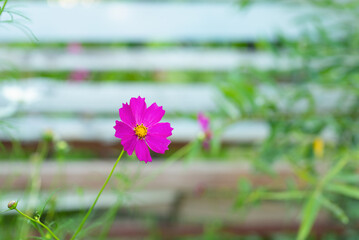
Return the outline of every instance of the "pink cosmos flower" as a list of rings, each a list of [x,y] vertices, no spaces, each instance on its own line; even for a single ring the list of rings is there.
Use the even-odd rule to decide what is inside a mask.
[[[67,49],[69,53],[74,54],[78,54],[82,52],[83,48],[81,43],[70,43],[69,45],[68,43]]]
[[[81,82],[85,80],[89,77],[90,72],[88,70],[84,69],[76,69],[76,70],[71,72],[69,78],[70,81],[79,82]],[[78,55],[82,53],[83,51],[83,47],[81,43],[70,43],[69,45],[68,43],[67,50],[68,52],[73,55]]]
[[[76,70],[72,72],[71,73],[69,79],[74,82],[82,82],[86,80],[89,76],[89,71],[87,70]]]
[[[212,138],[212,132],[210,128],[210,122],[209,118],[204,115],[203,113],[199,113],[197,117],[198,117],[198,121],[201,127],[204,134],[203,146],[205,149],[209,149],[210,141]]]
[[[168,122],[159,122],[165,114],[165,111],[155,103],[147,108],[145,98],[137,97],[139,98],[131,98],[129,103],[123,104],[119,110],[119,114],[121,121],[116,121],[114,128],[116,130],[115,137],[120,138],[125,151],[130,155],[135,151],[136,155],[140,161],[151,162],[152,160],[150,153],[149,148],[154,152],[163,154],[167,149],[171,141],[166,138],[171,136],[173,129]]]

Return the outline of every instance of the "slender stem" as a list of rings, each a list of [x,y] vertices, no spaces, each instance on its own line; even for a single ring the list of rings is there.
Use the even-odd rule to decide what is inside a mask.
[[[197,143],[198,139],[195,139],[195,140],[189,143],[177,151],[168,158],[167,159],[159,168],[150,175],[141,180],[140,184],[136,187],[139,189],[140,189],[146,186],[152,181],[161,173],[168,167],[176,161],[187,154],[193,147],[196,143]]]
[[[48,231],[52,236],[54,238],[57,240],[59,240],[59,238],[44,224],[39,220],[37,220],[25,214],[16,208],[15,209],[16,211],[23,216],[28,219],[35,223],[39,224],[40,225]]]
[[[32,162],[34,166],[34,170],[31,174],[31,179],[30,183],[31,183],[29,191],[29,198],[27,203],[25,206],[25,212],[28,212],[30,210],[30,206],[36,205],[37,199],[38,201],[41,185],[41,177],[40,173],[41,167],[45,158],[49,151],[49,143],[47,140],[43,140],[38,144],[36,152],[31,158],[31,162]],[[22,224],[19,230],[20,235],[21,239],[26,238],[30,229],[30,226],[27,224]]]
[[[111,228],[113,223],[116,216],[116,214],[118,210],[122,205],[122,201],[120,200],[118,201],[117,201],[115,205],[110,209],[106,217],[105,218],[106,223],[103,228],[98,238],[99,240],[103,240],[107,239],[107,236]]]
[[[150,175],[141,180],[140,184],[134,189],[140,189],[146,186],[157,176],[173,163],[188,153],[198,141],[198,139],[195,139],[195,140],[189,143],[180,149],[178,150],[168,158],[166,160],[157,171],[155,171]],[[107,238],[107,236],[113,222],[115,216],[116,210],[120,208],[122,204],[122,201],[118,201],[110,211],[110,212],[106,218],[105,218],[107,223],[102,230],[101,234],[99,235],[99,239],[103,239]],[[136,185],[133,181],[131,186]],[[135,179],[136,182],[139,179]]]
[[[112,169],[106,180],[96,198],[90,209],[89,209],[87,213],[84,217],[81,223],[77,229],[75,233],[72,237],[71,240],[74,240],[79,233],[83,227],[87,219],[91,213],[95,206],[98,200],[108,183],[119,161],[124,153],[124,151],[123,149],[119,156]]]
[[[0,16],[4,11],[5,7],[8,1],[9,0],[5,0],[3,4],[3,6],[4,7],[0,8]]]

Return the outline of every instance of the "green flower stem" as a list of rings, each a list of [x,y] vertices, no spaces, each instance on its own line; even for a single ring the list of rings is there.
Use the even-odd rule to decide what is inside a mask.
[[[30,206],[36,205],[37,200],[38,200],[41,187],[41,177],[40,173],[41,167],[49,151],[49,146],[50,142],[46,140],[43,140],[38,144],[36,152],[31,157],[31,161],[34,165],[34,169],[31,175],[30,187],[29,192],[29,197],[28,202],[25,206],[25,212],[28,212],[30,210]],[[30,228],[31,227],[27,224],[22,224],[19,230],[20,236],[21,239],[25,239],[29,232]]]
[[[16,208],[15,209],[16,211],[24,217],[35,223],[39,224],[40,225],[44,228],[51,234],[54,239],[59,240],[59,239],[46,225],[41,222],[40,221],[39,219],[35,219],[25,214]]]
[[[90,209],[88,211],[75,233],[72,237],[71,240],[74,240],[79,233],[83,227],[87,219],[91,213],[95,206],[98,200],[108,183],[119,161],[124,153],[124,151],[123,149],[119,156],[112,169],[106,180],[96,198]]]
[[[197,142],[200,139],[194,139],[196,140],[189,143],[177,151],[168,158],[167,158],[165,162],[158,170],[154,172],[150,175],[143,179],[142,179],[140,183],[135,189],[141,189],[146,186],[162,172],[173,163],[187,154],[193,147]],[[107,219],[107,223],[102,230],[101,234],[99,235],[99,239],[106,239],[107,236],[115,217],[116,210],[121,207],[122,201],[118,201],[114,206],[110,211],[110,212],[106,218]],[[132,182],[133,186],[135,182]]]

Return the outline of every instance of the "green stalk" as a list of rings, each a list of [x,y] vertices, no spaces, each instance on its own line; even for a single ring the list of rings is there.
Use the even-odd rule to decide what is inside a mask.
[[[54,239],[59,240],[59,238],[44,224],[39,220],[37,219],[35,219],[25,214],[16,208],[15,209],[16,211],[24,217],[35,223],[39,224],[40,225],[44,228],[51,234]]]
[[[5,7],[8,1],[9,0],[5,0],[2,8],[0,8],[0,16],[4,11]]]
[[[31,183],[29,191],[29,197],[27,205],[25,207],[25,212],[29,211],[30,206],[36,205],[37,199],[38,201],[41,185],[41,177],[40,173],[41,167],[49,151],[49,143],[46,139],[39,143],[36,152],[32,157],[31,161],[33,162],[34,166],[34,171],[32,172],[31,179]],[[29,225],[27,224],[22,224],[19,231],[20,238],[24,238],[28,235],[29,229]]]
[[[89,209],[87,213],[84,217],[81,223],[77,229],[75,233],[72,237],[71,240],[73,240],[77,238],[75,237],[79,234],[88,218],[93,210],[98,200],[108,183],[119,161],[124,153],[124,151],[123,149],[119,156],[112,169],[106,180],[96,198],[90,209]]]

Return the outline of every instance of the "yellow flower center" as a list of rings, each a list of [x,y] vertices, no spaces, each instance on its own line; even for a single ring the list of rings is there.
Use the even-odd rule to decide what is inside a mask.
[[[147,129],[143,124],[139,125],[137,124],[135,128],[134,129],[135,133],[138,137],[138,138],[142,139],[146,137],[147,133]]]

